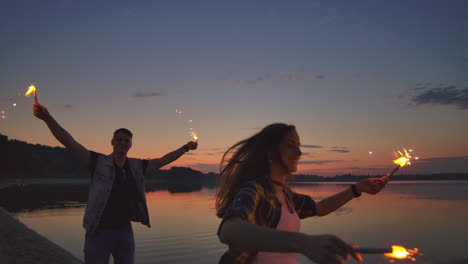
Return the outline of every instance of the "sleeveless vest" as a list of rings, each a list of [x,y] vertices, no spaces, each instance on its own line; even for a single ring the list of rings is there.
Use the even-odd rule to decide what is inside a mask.
[[[102,215],[110,195],[115,177],[115,169],[112,155],[106,156],[102,154],[98,154],[96,164],[96,168],[92,177],[89,189],[88,200],[83,221],[83,226],[87,232],[94,233],[98,226]],[[138,199],[132,211],[130,221],[139,222],[150,227],[148,211],[146,202],[144,176],[143,167],[143,163],[141,159],[128,158],[130,168],[136,187],[137,187]]]

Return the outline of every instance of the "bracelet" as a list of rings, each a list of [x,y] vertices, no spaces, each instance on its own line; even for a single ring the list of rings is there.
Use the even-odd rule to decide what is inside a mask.
[[[356,185],[354,184],[352,185],[351,186],[351,190],[352,192],[354,197],[358,197],[361,196],[361,193],[357,191]]]
[[[186,153],[187,151],[188,153],[189,149],[185,144],[183,147]]]

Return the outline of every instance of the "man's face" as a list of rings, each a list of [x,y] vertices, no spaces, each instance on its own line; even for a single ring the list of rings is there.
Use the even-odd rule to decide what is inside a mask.
[[[113,147],[114,153],[118,153],[125,154],[128,152],[132,145],[132,138],[128,135],[122,132],[118,132],[112,140],[111,143]]]

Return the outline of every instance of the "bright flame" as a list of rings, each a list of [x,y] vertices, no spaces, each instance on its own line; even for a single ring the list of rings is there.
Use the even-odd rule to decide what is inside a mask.
[[[409,165],[411,164],[410,161],[412,157],[408,151],[405,148],[403,149],[404,153],[403,153],[400,151],[398,151],[398,155],[399,153],[400,157],[395,153],[395,157],[396,156],[399,158],[393,161],[393,162],[401,167],[406,166],[404,165]],[[412,152],[412,150],[409,151]]]
[[[409,259],[413,261],[416,261],[416,257],[415,256],[419,255],[423,255],[423,253],[420,253],[418,248],[411,249],[407,249],[402,246],[394,245],[392,247],[392,253],[385,253],[384,255],[387,257],[399,259]]]
[[[30,85],[28,90],[25,94],[25,96],[28,96],[32,94],[35,94],[36,90],[36,87],[34,85]]]
[[[409,254],[409,253],[404,247],[396,245],[393,245],[392,248],[392,253],[385,253],[385,256],[399,259],[403,259],[407,257]]]
[[[193,130],[191,133],[192,138],[196,141],[198,141],[198,136]]]

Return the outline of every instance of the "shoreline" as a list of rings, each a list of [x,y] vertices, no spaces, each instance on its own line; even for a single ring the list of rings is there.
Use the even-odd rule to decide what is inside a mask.
[[[8,212],[4,208],[0,207],[0,236],[2,238],[0,241],[0,258],[4,264],[20,263],[51,264],[82,264],[83,262],[73,255],[58,245],[39,234],[22,223]]]

